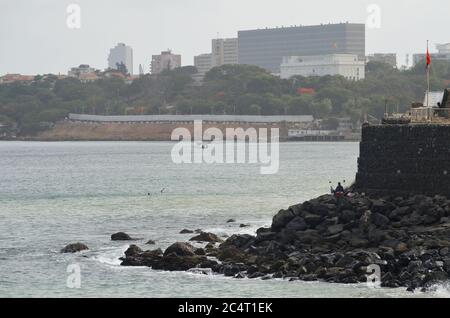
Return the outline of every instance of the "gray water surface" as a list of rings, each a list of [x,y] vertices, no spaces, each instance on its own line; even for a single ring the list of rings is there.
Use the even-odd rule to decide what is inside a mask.
[[[170,156],[173,143],[144,142],[63,142],[49,143],[27,142],[0,142],[0,297],[369,297],[448,296],[448,289],[442,285],[433,293],[412,295],[401,289],[370,289],[364,285],[340,285],[321,283],[289,282],[281,280],[238,280],[215,275],[204,275],[180,272],[170,273],[155,271],[148,268],[122,268],[118,259],[128,247],[127,243],[110,241],[110,235],[121,230],[141,239],[136,243],[147,249],[164,248],[176,241],[187,241],[191,236],[178,234],[183,229],[201,229],[223,235],[238,233],[254,233],[257,228],[270,225],[273,215],[281,209],[328,192],[330,180],[336,182],[345,179],[349,183],[354,180],[358,153],[358,143],[284,143],[280,145],[280,171],[274,175],[260,175],[259,165],[239,164],[195,165],[191,164],[175,165]],[[81,289],[67,288],[67,266],[75,263],[81,267]],[[82,242],[91,247],[89,251],[72,255],[60,254],[59,249],[73,242]],[[156,240],[157,246],[144,246],[149,239]],[[250,224],[250,228],[240,229],[240,223]],[[230,218],[236,219],[237,223],[225,223]]]

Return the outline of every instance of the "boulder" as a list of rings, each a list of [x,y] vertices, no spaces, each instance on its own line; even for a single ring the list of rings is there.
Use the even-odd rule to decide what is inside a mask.
[[[195,251],[194,247],[190,244],[188,243],[178,242],[173,244],[166,249],[164,253],[164,257],[170,254],[174,254],[181,257],[188,256],[193,256],[195,255]]]
[[[246,262],[247,258],[247,255],[237,248],[233,246],[223,248],[219,249],[218,253],[217,254],[217,258],[221,261],[233,262],[238,263],[242,263]]]
[[[221,239],[216,235],[212,233],[203,232],[198,235],[191,238],[190,241],[203,242],[216,243],[220,243],[224,241]]]
[[[333,235],[339,234],[339,233],[343,232],[344,228],[345,227],[341,224],[335,224],[337,225],[332,225],[327,228],[327,231],[330,236]]]
[[[220,248],[223,248],[229,246],[233,246],[238,248],[242,248],[248,245],[254,238],[252,235],[245,234],[243,235],[233,235],[220,245]]]
[[[180,231],[180,234],[190,234],[194,233],[194,231],[186,229],[182,229],[184,230]]]
[[[384,215],[380,213],[373,213],[372,216],[372,222],[378,227],[383,228],[387,227],[387,226],[390,222],[389,218],[388,218]]]
[[[234,219],[230,219],[226,222],[229,223],[233,223],[237,221]]]
[[[111,235],[111,240],[114,241],[126,241],[135,240],[132,238],[127,234],[123,232],[119,232]]]
[[[195,268],[199,266],[207,260],[207,258],[203,256],[196,256],[198,255],[190,256],[179,256],[173,253],[166,255],[160,261],[153,264],[152,268],[156,270],[175,271],[186,271],[190,269]]]
[[[318,225],[322,222],[322,217],[318,215],[314,214],[308,214],[310,213],[306,214],[305,213],[304,219],[306,223],[309,227],[314,227]]]
[[[278,232],[286,226],[295,216],[294,212],[291,210],[282,210],[273,217],[272,225],[271,227],[273,231]]]
[[[125,251],[125,255],[126,257],[135,256],[143,252],[142,249],[135,245],[130,245],[130,247]]]
[[[308,227],[308,226],[305,221],[302,217],[297,216],[288,223],[285,228],[289,230],[296,231],[303,231],[307,229]]]
[[[89,249],[85,244],[81,243],[73,243],[75,244],[70,244],[65,247],[61,250],[61,253],[75,253],[80,252],[85,250],[89,250]]]
[[[146,245],[155,245],[156,244],[155,241],[151,240],[150,240],[148,241],[147,241]]]

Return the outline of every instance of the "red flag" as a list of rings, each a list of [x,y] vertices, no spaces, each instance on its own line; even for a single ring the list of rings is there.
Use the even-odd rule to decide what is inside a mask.
[[[431,58],[428,47],[427,47],[426,62],[427,67],[429,67],[431,63]]]

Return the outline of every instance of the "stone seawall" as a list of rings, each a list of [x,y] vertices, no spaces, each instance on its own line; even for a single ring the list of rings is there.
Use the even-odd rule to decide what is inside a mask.
[[[134,123],[100,123],[63,121],[56,124],[52,129],[42,132],[37,136],[26,139],[45,141],[170,141],[172,132],[177,128],[187,128],[193,137],[194,123],[142,123],[138,122]],[[210,128],[218,128],[225,134],[226,128],[242,128],[246,130],[254,127],[257,131],[261,128],[266,128],[270,133],[270,128],[280,128],[280,140],[287,140],[287,130],[283,124],[276,125],[274,124],[266,124],[232,123],[228,124],[222,123],[203,123],[203,132]]]
[[[360,144],[360,156],[358,162],[358,172],[356,178],[356,189],[361,192],[383,192],[406,193],[416,193],[433,195],[438,194],[450,196],[450,125],[424,124],[411,124],[407,125],[387,125],[365,126],[362,131],[362,140]]]

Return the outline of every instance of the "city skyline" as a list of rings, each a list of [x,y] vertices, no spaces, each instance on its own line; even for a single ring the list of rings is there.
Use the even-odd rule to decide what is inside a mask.
[[[69,14],[65,11],[72,1],[37,0],[33,1],[20,0],[0,4],[0,37],[7,50],[0,51],[0,74],[14,73],[29,74],[59,73],[64,74],[73,66],[87,64],[100,69],[106,69],[109,49],[121,41],[134,49],[134,69],[138,69],[140,63],[148,73],[151,56],[169,48],[183,56],[183,65],[193,65],[193,57],[209,51],[211,40],[215,38],[236,38],[238,31],[296,25],[313,25],[344,22],[365,23],[369,16],[368,7],[373,1],[348,0],[349,6],[342,7],[330,1],[320,0],[308,5],[308,10],[304,10],[305,2],[286,0],[275,3],[267,1],[247,1],[238,5],[238,1],[210,1],[200,0],[182,1],[176,0],[169,3],[136,1],[133,8],[117,1],[77,1],[81,9],[81,29],[69,29],[65,23]],[[425,52],[426,39],[430,39],[430,51],[435,52],[434,44],[450,42],[446,34],[444,20],[435,18],[435,12],[441,12],[448,3],[440,0],[434,0],[426,8],[415,6],[418,1],[397,1],[391,4],[386,0],[379,0],[378,4],[380,9],[381,28],[366,27],[366,53],[398,53],[399,66],[405,63],[405,55]],[[254,8],[258,8],[258,15],[254,14]]]

